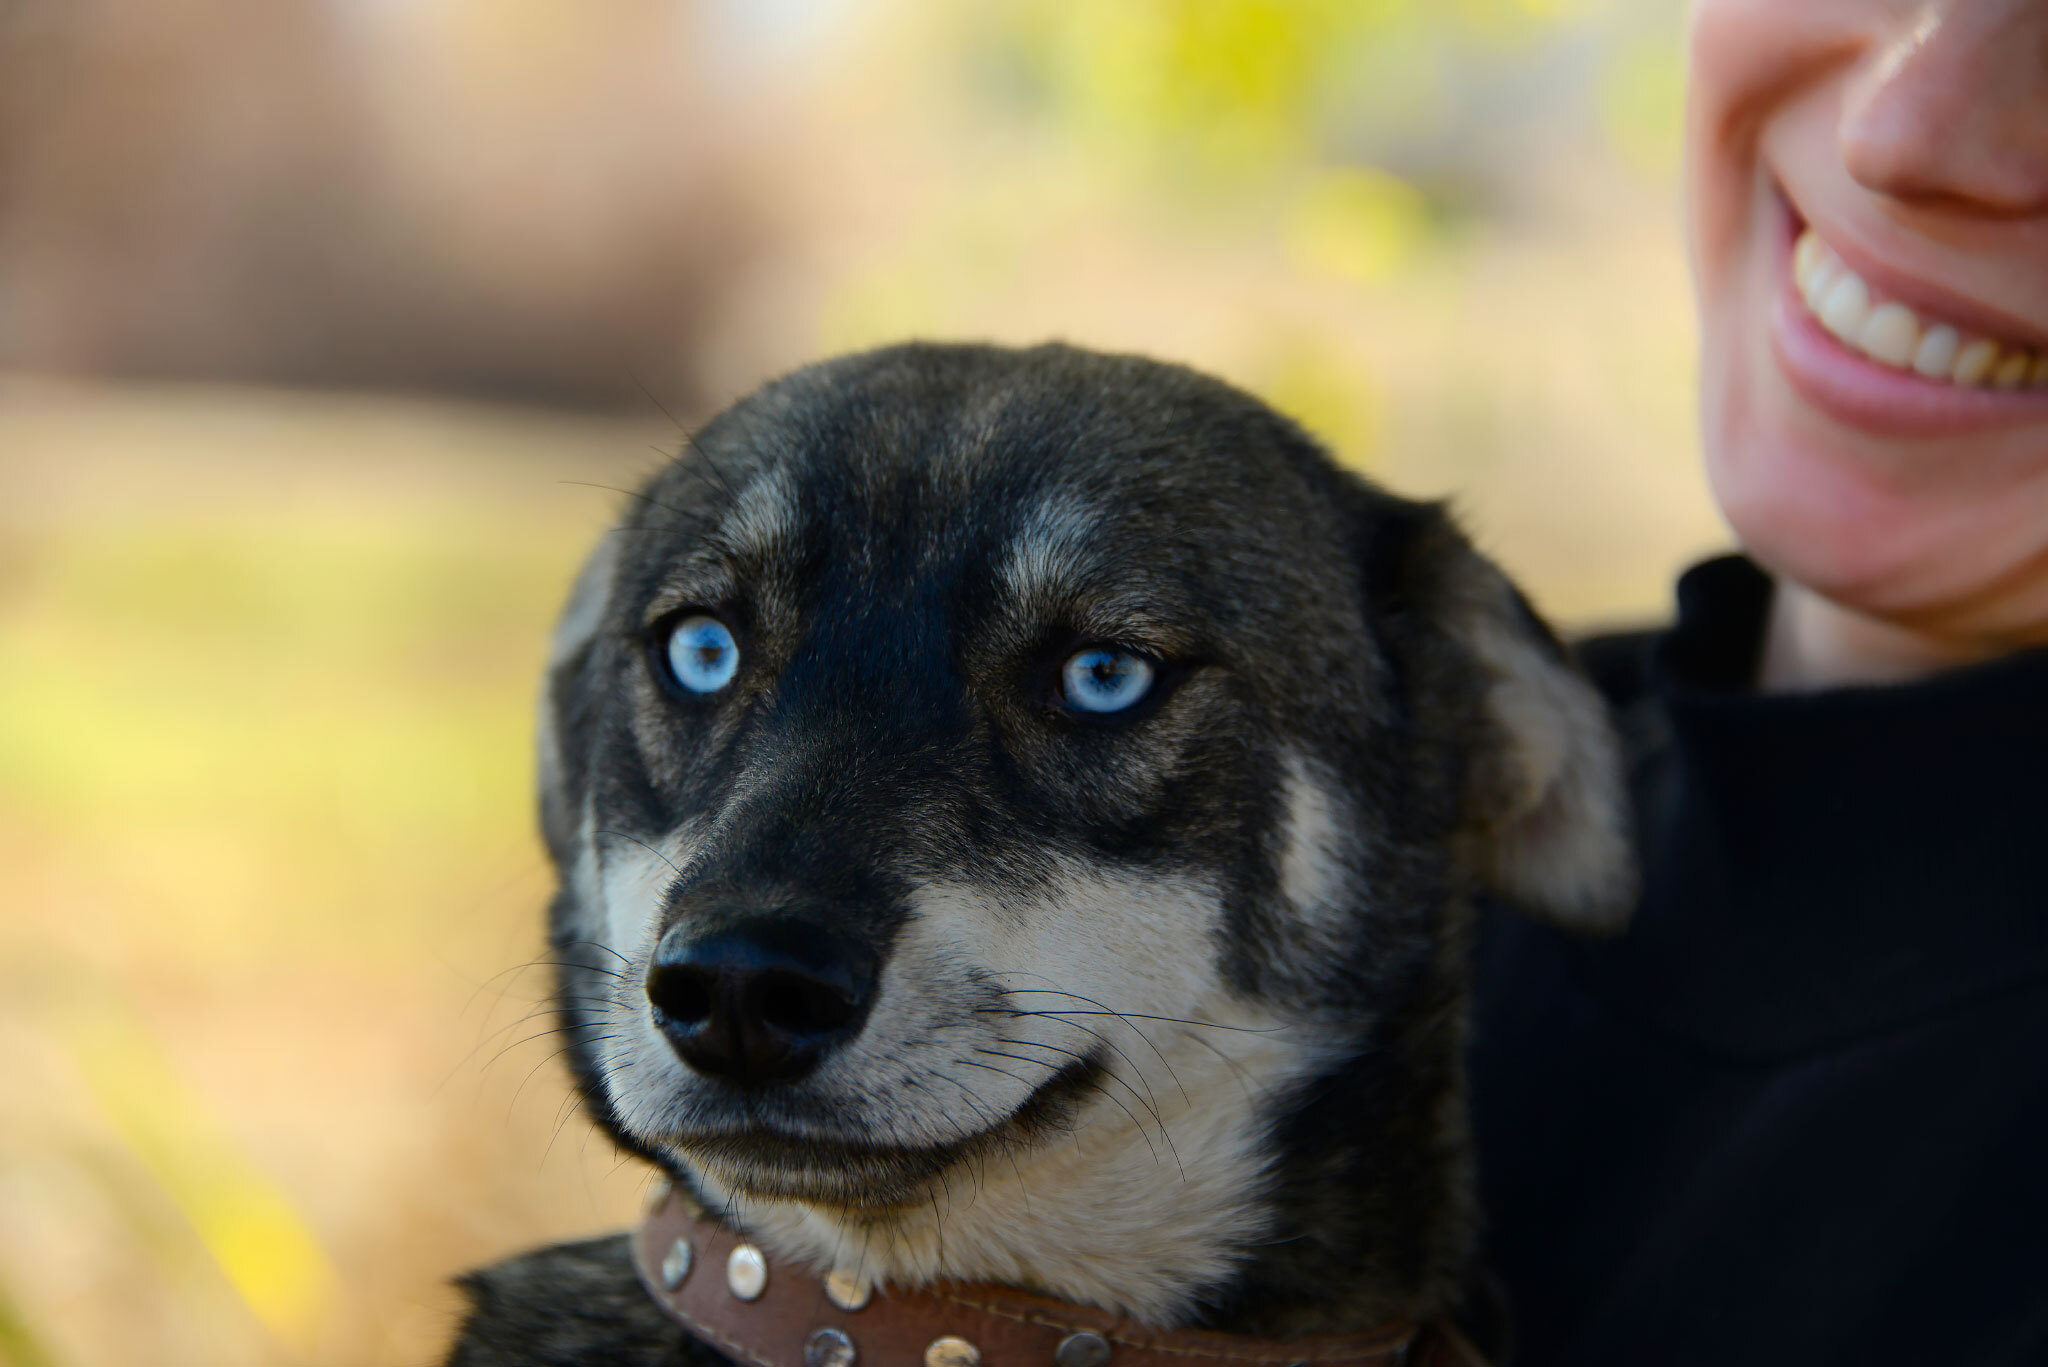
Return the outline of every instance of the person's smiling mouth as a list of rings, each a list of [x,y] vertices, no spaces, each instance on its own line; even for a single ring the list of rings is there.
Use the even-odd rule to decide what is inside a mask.
[[[2048,420],[2048,346],[2010,332],[2001,335],[1939,308],[1939,291],[1922,283],[1912,304],[1898,296],[1914,294],[1914,283],[1857,268],[1779,192],[1783,234],[1771,334],[1780,367],[1804,399],[1841,422],[1880,435],[1940,437],[1988,427]]]
[[[1800,231],[1792,255],[1793,282],[1809,312],[1839,342],[1878,363],[1941,383],[2006,390],[2026,388],[2048,389],[2048,355],[2016,341],[1985,336],[1923,314],[1900,301],[1881,297],[1810,225]]]

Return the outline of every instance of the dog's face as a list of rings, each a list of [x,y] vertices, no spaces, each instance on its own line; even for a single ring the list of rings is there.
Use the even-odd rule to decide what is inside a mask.
[[[543,822],[562,882],[553,917],[564,1011],[587,1100],[622,1139],[736,1197],[876,1220],[932,1204],[953,1173],[1122,1162],[1107,1135],[1137,1136],[1186,1184],[1259,1188],[1294,1088],[1384,1036],[1390,1015],[1441,1008],[1447,909],[1475,884],[1499,886],[1563,920],[1600,921],[1624,901],[1627,873],[1599,711],[1517,599],[1431,508],[1395,500],[1337,472],[1294,427],[1229,388],[1176,368],[1067,350],[910,347],[800,371],[720,416],[645,491],[587,565],[558,633],[542,735]]]

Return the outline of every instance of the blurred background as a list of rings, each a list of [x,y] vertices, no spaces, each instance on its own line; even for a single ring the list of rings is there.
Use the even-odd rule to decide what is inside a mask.
[[[520,1247],[624,1224],[645,1180],[576,1114],[543,1016],[540,917],[548,882],[530,820],[530,711],[548,623],[581,553],[687,426],[774,373],[825,353],[916,336],[1076,343],[1149,352],[1216,371],[1303,419],[1351,463],[1409,494],[1451,496],[1480,541],[1574,628],[1659,614],[1674,567],[1723,540],[1694,466],[1690,318],[1675,204],[1682,37],[1678,0],[179,0],[0,0],[0,1364],[431,1363],[457,1315],[450,1274]]]

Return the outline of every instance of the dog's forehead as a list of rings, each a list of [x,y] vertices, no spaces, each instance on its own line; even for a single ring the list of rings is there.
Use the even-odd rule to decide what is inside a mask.
[[[691,563],[717,561],[744,578],[778,566],[805,581],[829,573],[857,595],[930,590],[952,576],[988,582],[1011,604],[1041,604],[1111,591],[1141,599],[1175,588],[1184,596],[1228,580],[1238,593],[1276,575],[1299,577],[1310,562],[1336,566],[1328,491],[1315,486],[1313,446],[1263,405],[1219,383],[1165,365],[1075,354],[905,350],[815,368],[745,401],[713,423],[661,482],[660,498],[691,505],[677,536],[644,546],[659,577],[688,580]]]

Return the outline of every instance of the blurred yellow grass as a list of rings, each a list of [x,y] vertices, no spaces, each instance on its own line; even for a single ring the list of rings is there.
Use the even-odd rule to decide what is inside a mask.
[[[567,1114],[544,1017],[520,1020],[545,992],[545,972],[517,969],[538,955],[545,877],[530,834],[530,709],[548,620],[575,564],[620,500],[562,479],[624,484],[650,465],[666,424],[586,420],[429,404],[167,389],[60,388],[0,386],[0,1212],[0,1363],[431,1361],[450,1328],[449,1274],[536,1241],[619,1224],[641,1179]]]
[[[338,1291],[333,1270],[308,1225],[280,1188],[242,1154],[171,1068],[146,1032],[130,1019],[118,1003],[103,1003],[73,1024],[69,1043],[83,1078],[117,1135],[175,1204],[251,1312],[280,1343],[301,1353],[314,1346]]]

